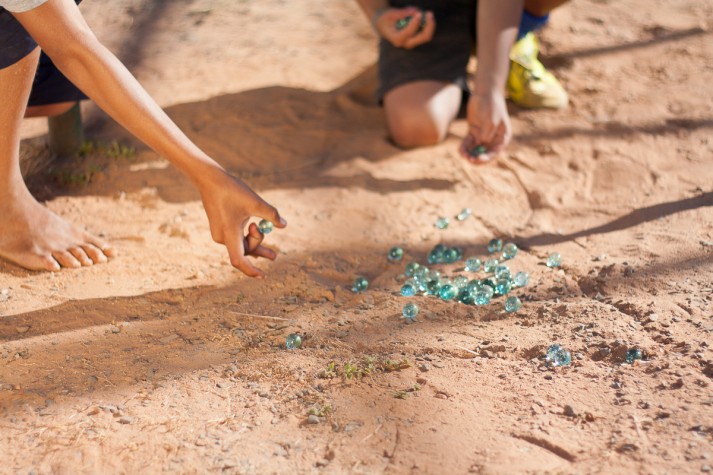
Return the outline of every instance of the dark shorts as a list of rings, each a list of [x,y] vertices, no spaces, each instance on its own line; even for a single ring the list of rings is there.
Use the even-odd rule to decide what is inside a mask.
[[[46,55],[42,52],[28,103],[30,106],[51,104],[63,102],[74,102],[88,98],[63,75]],[[9,67],[23,59],[37,48],[37,44],[17,20],[5,8],[0,8],[0,69]]]
[[[432,80],[455,83],[467,93],[466,72],[467,64],[474,49],[475,39],[475,16],[478,2],[471,0],[390,0],[390,6],[398,8],[414,6],[434,13],[436,24],[435,34],[431,41],[410,50],[395,47],[382,38],[379,47],[379,88],[376,93],[380,102],[384,95],[393,88],[415,81]]]

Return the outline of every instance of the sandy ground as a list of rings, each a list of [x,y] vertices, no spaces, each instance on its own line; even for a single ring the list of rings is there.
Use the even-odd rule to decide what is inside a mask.
[[[466,124],[458,120],[444,144],[409,152],[387,143],[381,109],[373,102],[375,38],[353,2],[261,0],[92,1],[81,7],[91,25],[192,138],[279,208],[290,224],[267,239],[281,254],[264,281],[249,280],[229,267],[224,249],[212,242],[197,194],[166,162],[131,139],[88,103],[84,107],[88,137],[99,145],[74,166],[33,174],[33,189],[56,212],[112,240],[122,254],[107,265],[57,273],[31,273],[0,262],[0,473],[45,473],[696,473],[713,471],[713,305],[713,33],[713,5],[705,0],[578,0],[556,12],[543,37],[544,59],[569,90],[573,104],[565,111],[512,111],[516,136],[506,156],[487,166],[469,167],[455,153]],[[517,314],[503,314],[501,298],[482,308],[422,296],[406,299],[398,294],[405,262],[421,261],[436,243],[463,247],[467,256],[486,256],[486,242],[497,235],[522,247],[511,268],[530,272],[531,285],[513,292],[525,302]],[[550,370],[541,361],[546,347],[558,341],[572,352],[573,364]],[[43,121],[27,121],[23,154],[43,154]],[[467,205],[474,215],[441,231],[432,226],[438,216],[453,216]],[[412,325],[398,317],[405,302],[416,301],[422,312]],[[371,288],[359,296],[348,290],[355,276],[368,276]],[[384,256],[393,244],[405,247],[405,261],[390,264]],[[286,351],[285,336],[293,331],[305,336],[302,349]],[[633,346],[644,350],[647,360],[626,365],[623,354]],[[554,250],[564,257],[560,270],[542,265]],[[445,274],[461,274],[463,262],[439,268]]]

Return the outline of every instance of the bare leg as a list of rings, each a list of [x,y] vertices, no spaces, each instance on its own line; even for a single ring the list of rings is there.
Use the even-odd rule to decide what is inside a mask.
[[[24,115],[26,118],[43,117],[51,117],[60,115],[66,112],[74,106],[77,102],[63,102],[59,103],[36,106],[28,106]]]
[[[57,271],[62,267],[77,267],[105,261],[114,254],[114,250],[103,241],[71,225],[36,201],[29,192],[20,173],[19,160],[20,125],[24,115],[39,55],[38,49],[12,66],[0,70],[0,96],[5,101],[0,110],[0,256],[28,269]]]
[[[384,98],[384,105],[388,129],[393,140],[399,147],[410,148],[437,144],[444,139],[451,123],[455,118],[460,108],[462,97],[462,90],[454,84],[437,81],[417,81],[397,87],[387,93]]]

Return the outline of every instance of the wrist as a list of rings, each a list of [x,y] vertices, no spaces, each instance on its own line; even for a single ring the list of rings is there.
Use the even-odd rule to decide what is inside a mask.
[[[481,81],[483,82],[476,81],[474,85],[473,95],[483,97],[496,97],[502,95],[504,96],[505,87],[504,82],[501,86],[498,81]]]

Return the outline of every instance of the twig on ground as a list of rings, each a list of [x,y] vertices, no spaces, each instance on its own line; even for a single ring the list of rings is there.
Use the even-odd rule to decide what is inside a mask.
[[[363,438],[361,442],[363,443],[374,435],[379,431],[383,424],[379,424],[373,432],[368,435],[364,438]]]

